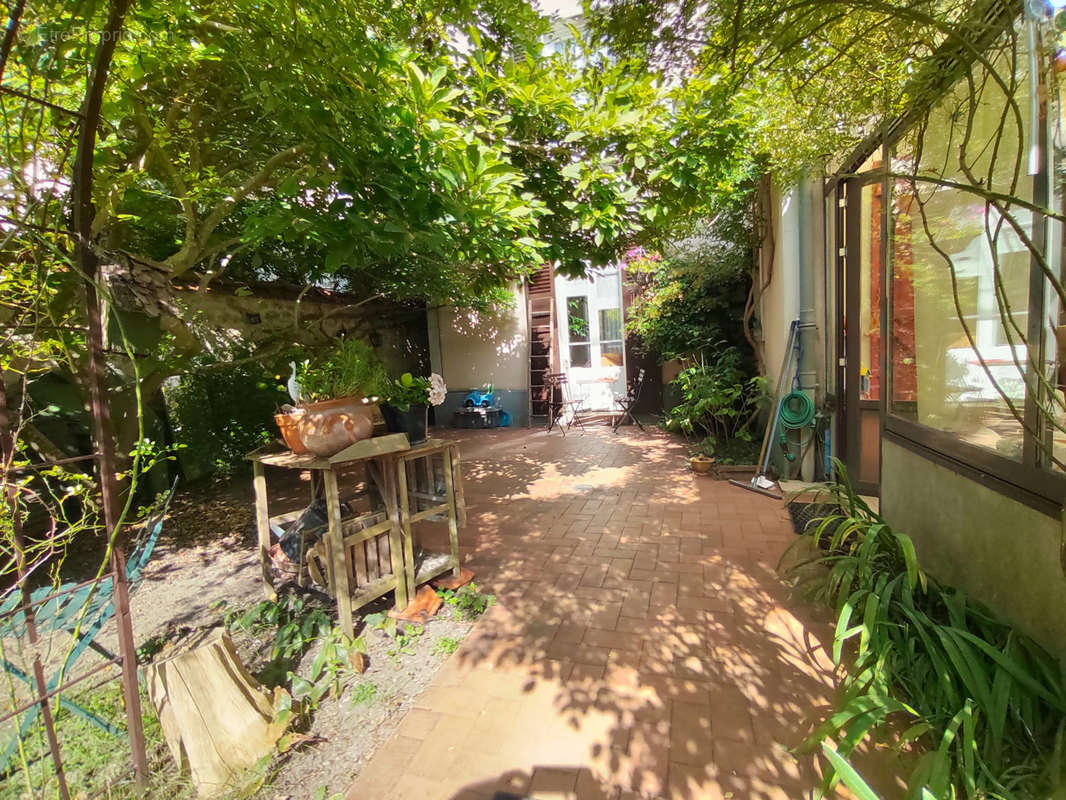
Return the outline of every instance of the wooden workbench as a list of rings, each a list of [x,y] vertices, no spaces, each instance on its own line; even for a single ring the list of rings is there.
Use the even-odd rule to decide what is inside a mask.
[[[354,635],[352,611],[393,590],[397,609],[405,608],[418,585],[449,570],[459,575],[458,529],[466,522],[457,444],[431,439],[412,448],[405,434],[391,434],[360,441],[329,458],[297,454],[269,446],[248,454],[253,466],[258,540],[264,589],[269,599],[277,599],[270,562],[271,528],[294,521],[302,511],[270,516],[265,466],[311,471],[312,499],[325,496],[328,527],[324,536],[328,590],[337,601],[339,622],[346,635]],[[345,526],[356,519],[343,519],[337,472],[359,465],[364,466],[368,485],[373,484],[381,501],[384,520],[345,533]],[[426,554],[416,562],[414,525],[421,520],[443,517],[448,521],[449,552]],[[359,567],[359,559],[352,559],[351,549],[386,533],[392,572],[387,573]]]

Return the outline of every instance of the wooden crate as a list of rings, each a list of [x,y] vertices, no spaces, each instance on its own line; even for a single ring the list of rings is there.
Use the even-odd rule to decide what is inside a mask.
[[[342,519],[341,527],[345,551],[345,563],[353,608],[366,603],[393,589],[395,585],[390,538],[391,526],[384,511],[376,511]],[[328,539],[324,538],[311,547],[308,554],[308,568],[312,578],[315,582],[327,588],[331,596],[335,595]]]

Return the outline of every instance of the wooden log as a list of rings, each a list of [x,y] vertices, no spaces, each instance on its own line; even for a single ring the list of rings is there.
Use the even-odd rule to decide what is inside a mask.
[[[227,633],[219,628],[181,653],[151,665],[146,670],[148,696],[156,708],[167,744],[176,762],[190,771],[193,782],[201,797],[215,797],[237,788],[244,772],[272,752],[288,723],[275,721],[276,698],[249,675],[241,662]]]

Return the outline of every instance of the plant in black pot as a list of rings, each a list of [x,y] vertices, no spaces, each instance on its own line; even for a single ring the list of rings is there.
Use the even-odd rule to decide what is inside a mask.
[[[380,407],[387,427],[390,432],[407,434],[410,444],[416,444],[426,441],[427,431],[428,406],[443,404],[447,390],[442,377],[434,373],[427,377],[416,377],[409,373],[404,373],[387,387],[385,401]]]

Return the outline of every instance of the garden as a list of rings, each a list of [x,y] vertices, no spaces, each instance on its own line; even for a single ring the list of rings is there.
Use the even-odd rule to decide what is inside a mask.
[[[589,716],[612,707],[610,673],[711,682],[714,642],[692,655],[709,628],[744,616],[745,597],[717,598],[754,582],[779,536],[754,544],[730,538],[777,525],[780,507],[735,501],[688,471],[792,478],[806,459],[827,463],[832,409],[786,387],[768,360],[766,302],[775,263],[776,187],[830,174],[877,126],[944,88],[938,53],[963,32],[972,63],[985,64],[982,4],[879,2],[592,2],[562,9],[519,0],[443,3],[118,0],[10,2],[0,58],[3,139],[0,294],[0,625],[0,797],[341,797],[394,738],[439,673],[529,604],[558,613],[523,630],[522,667],[565,666],[570,682],[557,695]],[[990,606],[925,572],[913,543],[854,490],[844,464],[833,462],[813,503],[821,510],[781,555],[774,581],[815,602],[828,621],[830,704],[773,745],[813,772],[811,790],[870,798],[1045,798],[1062,789],[1066,685],[1057,659]],[[445,431],[441,333],[427,325],[428,313],[529,316],[514,303],[547,264],[563,279],[623,267],[626,344],[661,371],[664,394],[648,439],[590,433],[587,446],[503,431],[499,454]],[[1024,21],[1046,64],[1055,63],[1062,19],[1041,6]],[[499,552],[518,532],[536,558],[492,565],[489,589],[464,561]],[[871,753],[900,759],[887,785],[864,773]],[[1013,202],[1057,224],[1063,215],[985,188],[985,204]],[[709,587],[726,559],[739,562],[737,585]],[[668,697],[665,727],[649,745],[675,754]],[[676,507],[670,505],[642,468],[661,469]],[[1035,251],[1029,226],[1016,226],[1017,250]],[[689,751],[671,762],[669,781],[694,765]],[[546,574],[562,599],[538,603]],[[599,488],[637,522],[614,517]],[[1020,421],[1058,411],[1033,406]],[[556,517],[525,509],[543,500]],[[480,460],[462,462],[468,441]]]

